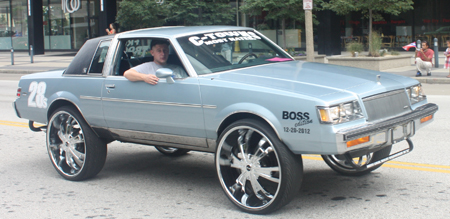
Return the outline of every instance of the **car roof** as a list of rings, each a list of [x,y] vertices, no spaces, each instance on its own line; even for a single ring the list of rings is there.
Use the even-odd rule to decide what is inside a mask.
[[[135,30],[119,33],[118,38],[143,37],[158,37],[167,38],[174,37],[174,38],[178,37],[191,35],[208,32],[229,31],[250,30],[254,29],[246,27],[228,26],[168,26],[166,27],[162,27],[150,28]]]

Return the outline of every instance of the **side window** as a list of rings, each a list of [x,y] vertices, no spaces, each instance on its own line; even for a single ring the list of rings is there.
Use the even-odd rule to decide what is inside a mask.
[[[129,69],[144,63],[149,62],[153,62],[154,58],[151,53],[151,44],[153,40],[165,40],[167,39],[155,38],[130,38],[128,39],[122,39],[119,46],[118,53],[116,57],[116,62],[114,74],[118,76],[122,76],[125,71]],[[171,44],[169,47],[169,55],[167,60],[167,64],[171,66],[177,66],[181,68],[184,76],[182,77],[188,77],[184,67],[175,51]]]
[[[102,41],[99,45],[92,61],[89,71],[89,73],[102,73],[103,68],[106,57],[111,41],[109,40],[107,41]]]

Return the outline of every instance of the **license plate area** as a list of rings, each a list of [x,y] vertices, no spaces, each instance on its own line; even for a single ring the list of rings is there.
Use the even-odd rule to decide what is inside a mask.
[[[394,144],[398,142],[402,141],[411,136],[412,136],[413,132],[413,129],[414,125],[413,121],[410,121],[410,122],[400,125],[397,126],[391,129],[392,143]]]

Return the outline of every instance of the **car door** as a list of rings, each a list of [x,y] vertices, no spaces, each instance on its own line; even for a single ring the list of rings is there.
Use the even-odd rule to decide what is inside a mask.
[[[199,85],[197,78],[190,77],[175,79],[175,83],[169,83],[164,79],[160,79],[158,85],[151,85],[144,82],[132,82],[123,77],[123,71],[134,65],[151,60],[148,56],[149,45],[149,39],[129,39],[120,41],[113,74],[105,78],[102,95],[102,101],[105,120],[111,132],[116,138],[127,141],[136,142],[140,142],[157,145],[160,143],[170,143],[180,145],[206,147],[203,113]],[[176,54],[170,54],[172,59],[177,58]]]

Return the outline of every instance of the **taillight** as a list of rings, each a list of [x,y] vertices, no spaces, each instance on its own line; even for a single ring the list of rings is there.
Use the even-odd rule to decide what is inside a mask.
[[[17,89],[17,95],[16,93],[17,97],[19,97],[21,96],[21,91],[22,91],[20,87]]]

